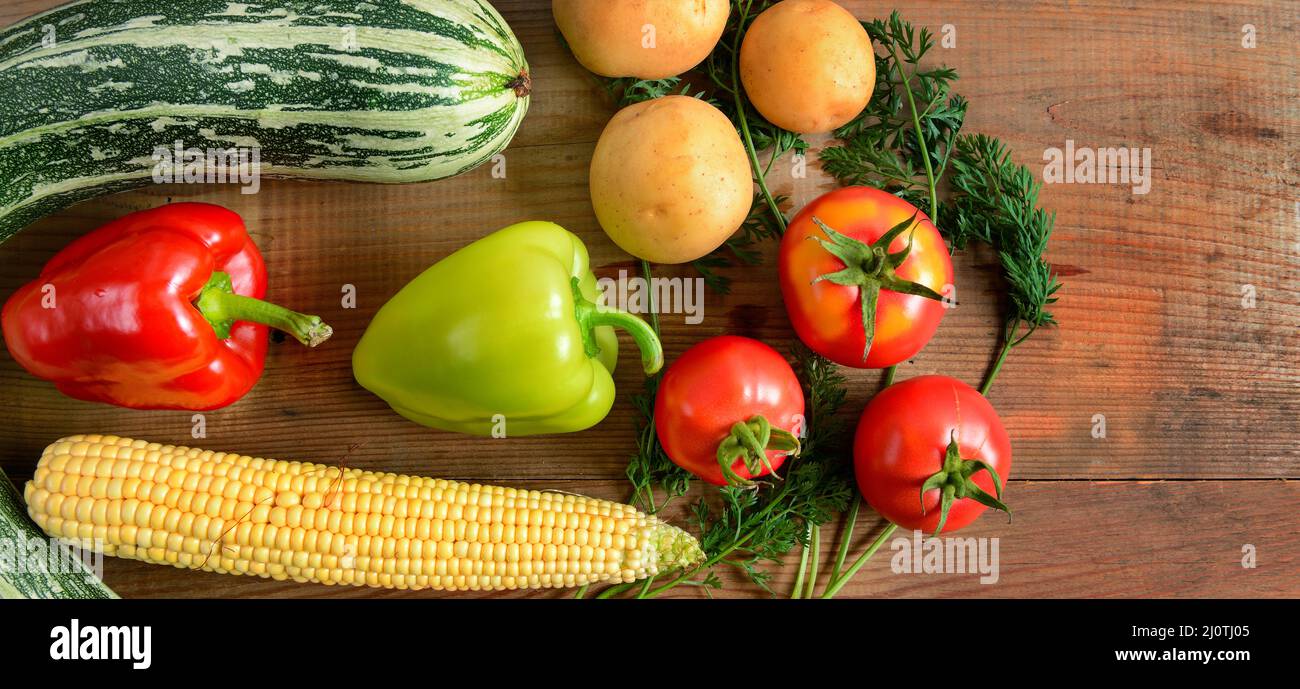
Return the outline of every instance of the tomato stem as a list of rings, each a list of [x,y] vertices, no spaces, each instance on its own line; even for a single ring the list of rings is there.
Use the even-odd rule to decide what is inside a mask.
[[[879,296],[881,289],[942,301],[944,296],[925,285],[900,278],[895,271],[907,260],[912,248],[912,238],[920,212],[916,211],[909,219],[896,225],[869,244],[841,233],[813,215],[812,220],[827,238],[811,237],[827,252],[844,264],[842,269],[820,275],[813,280],[813,284],[826,281],[839,285],[858,288],[864,341],[863,362],[868,359],[875,335],[875,325]],[[908,243],[902,250],[890,253],[890,247],[896,239],[909,230]]]
[[[747,487],[754,485],[752,480],[741,477],[734,469],[735,462],[741,461],[751,476],[757,476],[766,473],[778,478],[773,465],[767,454],[770,450],[796,457],[800,452],[800,443],[797,437],[788,431],[775,427],[762,415],[755,415],[746,421],[734,423],[730,433],[717,447],[716,456],[722,473],[728,484]]]
[[[891,522],[868,548],[861,554],[841,577],[829,583],[826,589],[821,596],[822,599],[831,599],[845,586],[894,532],[899,527]]]
[[[898,366],[894,365],[889,367],[885,370],[882,388],[886,388],[893,384]]]
[[[928,491],[937,489],[941,491],[941,514],[934,532],[936,537],[942,532],[952,505],[958,500],[970,498],[982,504],[1011,514],[1010,509],[1001,501],[1003,482],[993,466],[979,459],[963,459],[961,455],[955,430],[945,451],[941,469],[926,479],[920,489],[921,514],[926,514],[925,497]],[[997,497],[986,494],[970,477],[979,471],[985,471],[991,476]]]

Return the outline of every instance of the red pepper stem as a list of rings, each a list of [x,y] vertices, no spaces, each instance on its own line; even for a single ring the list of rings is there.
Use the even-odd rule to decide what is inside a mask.
[[[592,332],[597,327],[607,326],[624,330],[630,334],[640,351],[644,370],[647,375],[653,375],[662,368],[664,361],[662,345],[654,329],[642,319],[625,311],[596,304],[582,295],[578,279],[573,277],[572,282],[576,313],[583,335],[588,356],[595,356],[600,352]]]
[[[329,339],[333,331],[320,317],[295,312],[273,303],[233,293],[230,277],[226,273],[216,272],[200,292],[194,304],[221,339],[228,338],[233,322],[240,321],[259,323],[283,331],[309,347],[314,347]]]

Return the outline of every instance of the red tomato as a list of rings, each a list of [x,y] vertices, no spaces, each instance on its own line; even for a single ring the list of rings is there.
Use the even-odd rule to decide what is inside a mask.
[[[944,485],[951,484],[953,493],[943,532],[952,532],[971,524],[987,507],[977,499],[982,494],[991,498],[1001,495],[992,475],[979,464],[961,460],[976,460],[993,469],[1004,484],[1011,468],[1011,449],[1007,433],[991,404],[973,388],[951,377],[932,375],[907,380],[886,388],[869,403],[859,420],[854,445],[855,470],[859,487],[866,501],[882,516],[904,528],[935,532],[941,522]],[[944,478],[944,470],[952,470],[941,483],[937,478],[928,490],[921,490],[934,477]],[[954,438],[956,455],[947,456]],[[978,487],[978,491],[969,488],[970,483]]]
[[[734,474],[730,483],[744,484],[750,479],[780,468],[788,454],[798,452],[798,438],[803,426],[804,399],[800,382],[787,361],[772,348],[756,340],[735,336],[720,336],[694,345],[667,368],[659,385],[654,415],[658,440],[672,461],[715,486],[729,483],[719,456],[719,445],[725,445],[727,456],[735,459],[727,464]],[[763,438],[763,423],[770,424],[769,438]]]
[[[953,271],[947,247],[935,226],[911,204],[885,191],[859,186],[836,189],[807,204],[789,224],[779,251],[779,276],[786,309],[799,337],[815,352],[842,365],[859,368],[885,368],[916,355],[934,334],[946,309],[941,300],[880,288],[875,315],[875,332],[868,355],[864,358],[867,342],[863,324],[862,285],[837,283],[821,278],[856,266],[866,276],[896,277],[946,296],[952,293]],[[846,237],[869,246],[899,224],[915,217],[916,223],[895,237],[886,249],[891,254],[905,250],[911,241],[911,251],[897,268],[881,267],[869,253],[852,265],[833,254],[820,240],[832,239],[814,222],[815,218]]]

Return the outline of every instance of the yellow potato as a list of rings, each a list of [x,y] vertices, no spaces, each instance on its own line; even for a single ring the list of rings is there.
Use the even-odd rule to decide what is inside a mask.
[[[658,79],[681,74],[703,61],[712,51],[724,30],[730,7],[729,0],[552,0],[552,10],[556,23],[579,62],[590,71],[608,77],[636,77],[642,79]]]
[[[614,242],[630,254],[657,263],[685,263],[704,256],[722,244],[744,222],[752,201],[753,185],[746,152],[733,125],[721,111],[706,102],[687,96],[669,96],[625,107],[610,120],[597,143],[590,170],[590,195],[599,223]]]
[[[864,109],[871,97],[876,79],[874,55],[871,40],[859,22],[851,13],[830,0],[784,0],[766,10],[755,19],[743,40],[740,59],[740,71],[743,85],[753,105],[767,120],[786,130],[802,133],[824,133],[848,123]]]

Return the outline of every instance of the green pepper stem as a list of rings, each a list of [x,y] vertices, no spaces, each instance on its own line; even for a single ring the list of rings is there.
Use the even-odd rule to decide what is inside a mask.
[[[573,287],[576,313],[582,332],[588,356],[594,356],[600,352],[592,332],[596,327],[607,326],[625,330],[630,334],[640,351],[643,368],[647,375],[653,375],[662,368],[664,361],[662,345],[654,329],[642,319],[627,312],[615,308],[599,306],[588,299],[581,293],[578,278],[573,278],[572,283]]]
[[[299,313],[273,303],[233,293],[229,276],[225,273],[216,272],[201,291],[194,304],[222,340],[229,337],[229,331],[234,322],[241,321],[263,324],[285,332],[309,347],[314,347],[326,341],[333,333],[332,328],[324,323],[320,317]]]

